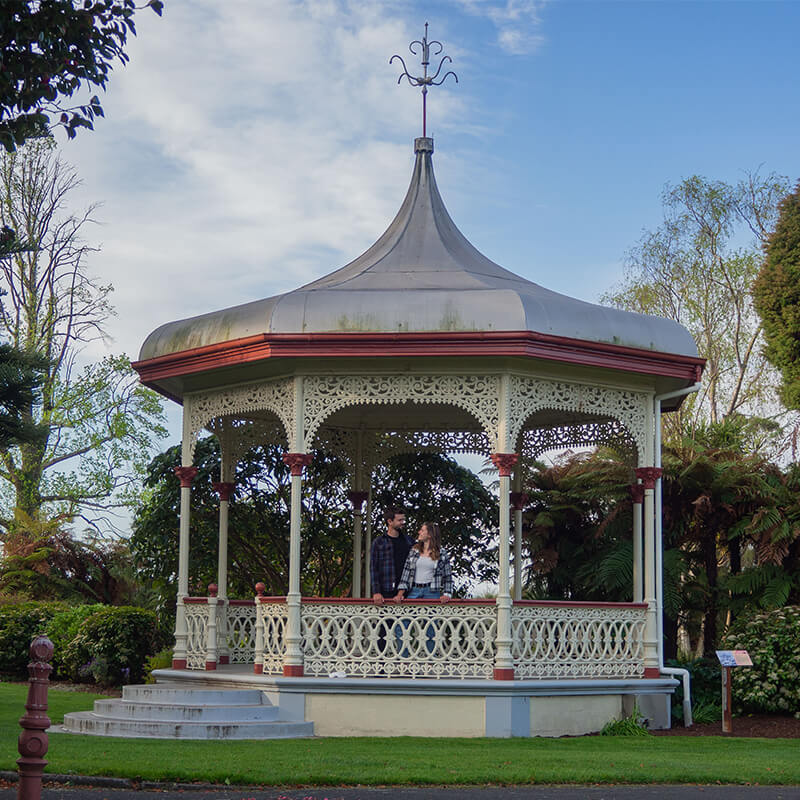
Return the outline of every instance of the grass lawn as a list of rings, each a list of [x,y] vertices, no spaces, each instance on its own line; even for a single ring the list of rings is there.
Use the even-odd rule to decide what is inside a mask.
[[[47,772],[89,775],[106,775],[153,780],[286,786],[300,785],[611,783],[719,783],[800,784],[800,743],[790,739],[740,739],[716,737],[586,737],[567,739],[431,739],[406,737],[391,739],[343,738],[272,741],[181,741],[108,738],[52,733],[47,757]],[[18,721],[24,710],[26,686],[0,682],[0,770],[16,770]],[[48,714],[55,725],[67,711],[88,710],[98,695],[50,689]]]

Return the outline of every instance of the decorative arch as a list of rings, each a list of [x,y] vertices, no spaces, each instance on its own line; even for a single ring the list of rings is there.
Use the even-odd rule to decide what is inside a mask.
[[[406,402],[421,404],[439,403],[453,405],[467,412],[477,420],[493,444],[497,441],[500,380],[499,375],[422,375],[400,374],[391,375],[311,376],[304,379],[304,449],[308,451],[324,421],[333,413],[349,406],[372,404],[400,404]]]
[[[651,399],[651,394],[644,392],[522,376],[512,374],[510,385],[509,410],[509,440],[516,443],[529,417],[538,411],[547,410],[566,411],[574,413],[586,413],[610,418],[622,424],[635,444],[639,463],[643,463],[646,451],[647,413]]]
[[[524,430],[521,435],[521,450],[526,456],[537,458],[543,453],[550,450],[564,449],[576,446],[606,446],[614,449],[631,461],[635,467],[637,460],[637,451],[636,444],[625,426],[617,420],[599,422],[590,422],[580,425],[552,427]]]

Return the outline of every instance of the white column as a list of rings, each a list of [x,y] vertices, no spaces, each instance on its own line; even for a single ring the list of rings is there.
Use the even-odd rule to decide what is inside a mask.
[[[494,675],[495,680],[514,680],[511,630],[511,612],[512,602],[510,594],[510,505],[509,501],[510,489],[510,473],[517,459],[517,454],[495,453],[490,457],[500,473],[499,484],[499,589],[497,599],[497,616],[496,657]]]
[[[654,495],[655,480],[660,474],[661,470],[654,467],[644,467],[636,470],[637,478],[641,479],[644,490],[643,517],[644,541],[643,545],[644,581],[644,601],[647,605],[644,648],[645,652],[645,677],[659,677],[658,652],[658,623],[657,618],[658,612],[656,596]]]
[[[515,469],[513,482],[514,490],[511,494],[511,505],[514,510],[514,586],[513,597],[516,602],[522,599],[522,513],[528,497],[521,491],[522,479],[521,468]]]
[[[370,485],[367,493],[364,558],[364,585],[365,587],[364,596],[368,598],[372,597],[371,586],[371,581],[370,564],[372,540],[372,490]]]
[[[180,481],[180,514],[177,597],[176,614],[175,645],[172,666],[176,669],[185,669],[187,665],[187,647],[188,631],[185,610],[184,599],[188,594],[189,567],[191,489],[192,482],[197,473],[197,468],[184,464],[174,470]]]
[[[229,654],[227,644],[227,592],[228,548],[229,504],[234,487],[234,483],[226,481],[212,483],[214,489],[220,496],[219,519],[218,558],[218,574],[217,578],[218,594],[218,604],[221,610],[222,619],[218,632],[220,644],[218,648],[220,665],[229,663]],[[224,477],[228,471],[223,465],[222,474]]]
[[[362,559],[362,508],[363,504],[367,498],[367,492],[355,491],[348,492],[348,497],[352,505],[354,517],[353,530],[353,567],[351,596],[354,598],[361,598],[362,577],[361,573]]]
[[[209,595],[207,599],[208,603],[207,640],[205,665],[205,669],[209,671],[216,670],[218,661],[217,613],[218,606],[217,585],[211,583],[208,588]]]
[[[632,500],[632,515],[633,521],[632,532],[633,554],[633,592],[632,596],[633,602],[639,603],[643,602],[643,586],[642,553],[643,548],[642,535],[642,507],[644,496],[644,489],[641,483],[636,483],[629,486]]]

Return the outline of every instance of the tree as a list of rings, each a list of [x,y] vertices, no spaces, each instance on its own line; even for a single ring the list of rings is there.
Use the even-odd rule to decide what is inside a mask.
[[[7,344],[0,344],[0,453],[20,444],[37,444],[44,435],[44,430],[29,417],[27,412],[38,400],[38,391],[48,362],[34,354],[25,353]]]
[[[478,478],[451,459],[425,453],[418,456],[399,456],[377,470],[373,483],[375,534],[384,530],[381,514],[385,506],[404,503],[409,509],[409,526],[418,525],[432,517],[442,524],[444,542],[453,558],[455,576],[462,589],[469,580],[491,580],[496,573],[495,555],[485,544],[491,542],[497,503]],[[288,591],[289,551],[290,474],[279,447],[263,447],[252,449],[238,465],[230,510],[228,592],[231,597],[252,597],[255,583],[263,580],[269,593],[280,595]],[[329,454],[317,452],[303,479],[301,550],[301,583],[303,594],[321,596],[346,595],[352,584],[352,510],[347,499],[348,477],[343,465]],[[176,446],[157,456],[149,465],[145,496],[134,517],[131,548],[142,577],[157,588],[166,603],[173,603],[178,559],[176,540],[180,501],[179,483],[172,470],[180,461],[180,447]],[[189,569],[191,593],[206,595],[208,583],[217,581],[218,499],[210,484],[219,479],[220,455],[216,438],[210,437],[198,441],[194,462],[199,471],[192,485],[192,528]]]
[[[97,284],[87,272],[86,257],[95,250],[82,241],[83,227],[92,220],[92,208],[76,216],[67,209],[70,193],[79,185],[75,172],[58,157],[51,140],[37,140],[2,158],[0,165],[0,223],[20,233],[27,247],[0,260],[0,333],[16,350],[44,361],[39,397],[26,399],[23,416],[44,431],[37,440],[0,449],[0,477],[10,486],[12,497],[3,523],[13,524],[13,508],[36,520],[41,514],[60,513],[70,518],[88,511],[94,516],[128,501],[124,493],[136,488],[136,474],[143,469],[154,442],[165,434],[160,401],[154,393],[139,384],[126,356],[107,356],[97,363],[83,361],[82,348],[89,342],[104,335],[103,326],[112,310],[108,300],[111,287]]]
[[[777,224],[765,243],[765,260],[753,288],[753,294],[755,307],[763,322],[766,343],[765,354],[772,364],[780,370],[782,377],[781,398],[788,408],[800,409],[800,181],[794,190],[780,202]]]
[[[30,138],[47,134],[52,123],[51,116],[56,115],[71,139],[81,127],[92,129],[95,118],[104,116],[102,107],[97,95],[71,106],[69,99],[77,92],[92,87],[105,89],[115,60],[125,65],[129,59],[125,51],[128,34],[135,34],[134,16],[139,7],[130,0],[3,0],[0,22],[0,143],[9,153]],[[145,5],[160,15],[163,7],[161,0],[149,0]]]
[[[664,220],[655,231],[646,231],[628,258],[627,273],[622,285],[604,297],[604,301],[621,308],[671,318],[687,327],[697,342],[700,355],[707,359],[699,401],[690,400],[667,422],[665,430],[674,436],[702,421],[715,423],[735,413],[771,416],[783,411],[774,403],[773,374],[763,354],[762,325],[752,305],[751,288],[764,260],[760,249],[776,219],[778,200],[786,193],[787,179],[771,174],[765,177],[752,173],[735,185],[694,176],[674,186],[667,186],[663,194]]]

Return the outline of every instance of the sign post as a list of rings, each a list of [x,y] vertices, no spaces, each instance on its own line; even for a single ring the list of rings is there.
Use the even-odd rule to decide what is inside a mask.
[[[715,651],[721,665],[722,679],[722,733],[732,733],[732,718],[731,689],[732,677],[731,668],[752,666],[751,658],[746,650],[736,650],[732,651]]]

